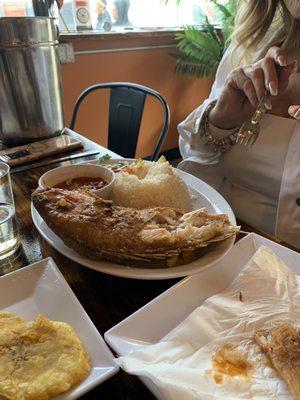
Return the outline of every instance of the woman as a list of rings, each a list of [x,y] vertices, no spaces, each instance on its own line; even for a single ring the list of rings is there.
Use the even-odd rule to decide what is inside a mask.
[[[178,167],[201,178],[213,186],[224,195],[234,210],[238,218],[245,222],[276,235],[296,247],[300,248],[300,124],[296,119],[300,119],[300,108],[294,104],[300,104],[300,76],[295,60],[300,60],[300,0],[251,0],[241,3],[236,20],[236,25],[230,46],[220,63],[210,97],[178,126],[180,135],[179,144],[183,160]],[[261,132],[253,147],[245,147],[235,143],[235,137],[242,123],[251,117],[267,90],[268,94],[264,104],[268,112],[263,115],[260,125]]]
[[[125,27],[132,26],[132,25],[129,20],[128,15],[130,4],[130,0],[115,0],[113,4],[113,9],[112,13],[115,20],[114,26],[120,26]]]
[[[105,0],[98,0],[95,5],[95,9],[97,16],[97,22],[96,29],[99,30],[110,31],[112,25],[110,16],[106,8],[107,6],[107,1]]]

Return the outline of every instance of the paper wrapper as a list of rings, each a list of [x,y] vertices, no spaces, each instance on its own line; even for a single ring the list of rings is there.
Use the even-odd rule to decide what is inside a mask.
[[[129,356],[119,358],[117,362],[128,373],[150,378],[165,399],[180,400],[242,399],[269,400],[291,399],[286,385],[272,367],[258,345],[253,340],[253,332],[262,329],[270,329],[282,321],[289,322],[296,326],[300,326],[300,277],[293,272],[268,248],[260,247],[247,265],[228,288],[223,292],[208,299],[188,316],[185,320],[158,343],[130,353]],[[212,358],[218,348],[230,343],[237,347],[240,352],[246,354],[254,369],[249,378],[238,376],[230,377],[223,375],[222,383],[216,383],[214,376],[209,373],[212,369]]]

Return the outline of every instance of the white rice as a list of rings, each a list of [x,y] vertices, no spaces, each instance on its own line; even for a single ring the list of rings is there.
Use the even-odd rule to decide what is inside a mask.
[[[137,163],[136,165],[132,165],[128,168],[128,172],[121,172],[117,174],[111,196],[114,204],[126,207],[140,208],[145,208],[158,206],[176,208],[185,211],[192,211],[192,202],[188,187],[174,168],[172,168],[168,162],[163,163],[147,162],[142,161]]]

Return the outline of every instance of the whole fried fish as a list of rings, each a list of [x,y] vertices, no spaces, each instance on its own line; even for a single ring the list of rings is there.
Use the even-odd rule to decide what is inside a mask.
[[[179,254],[183,251],[187,251],[207,246],[211,243],[223,240],[233,235],[238,231],[238,227],[231,225],[226,214],[215,215],[209,214],[203,209],[186,213],[175,209],[159,207],[139,210],[137,209],[114,206],[111,201],[106,201],[87,191],[78,193],[56,188],[43,190],[39,189],[32,196],[33,204],[48,226],[70,247],[80,254],[87,256],[93,259],[104,259],[112,261],[121,262],[132,260],[149,261],[165,259]]]
[[[254,332],[254,339],[268,356],[273,366],[282,378],[287,384],[291,394],[295,400],[300,400],[300,329],[285,323],[282,323],[270,331],[258,332]]]

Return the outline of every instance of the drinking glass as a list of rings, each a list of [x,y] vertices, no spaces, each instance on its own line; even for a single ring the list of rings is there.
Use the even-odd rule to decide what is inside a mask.
[[[20,243],[15,217],[15,211],[14,200],[10,176],[10,167],[6,164],[0,162],[0,261],[14,253],[18,247]]]

